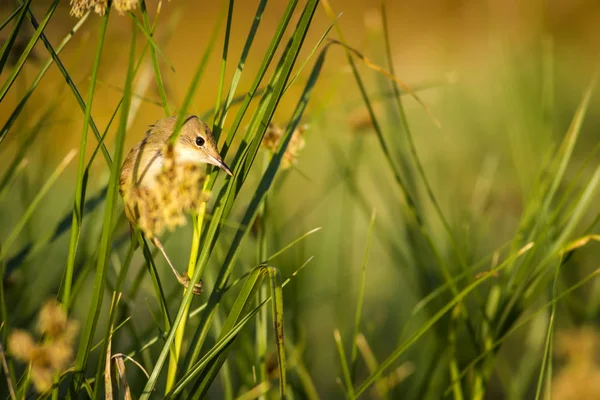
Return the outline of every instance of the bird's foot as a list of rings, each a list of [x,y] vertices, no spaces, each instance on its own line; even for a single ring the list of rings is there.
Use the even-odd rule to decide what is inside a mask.
[[[187,289],[189,286],[191,280],[190,279],[187,273],[186,271],[183,275],[177,275],[178,282]],[[202,279],[199,283],[195,284],[192,290],[195,295],[201,295],[203,292],[203,284]]]

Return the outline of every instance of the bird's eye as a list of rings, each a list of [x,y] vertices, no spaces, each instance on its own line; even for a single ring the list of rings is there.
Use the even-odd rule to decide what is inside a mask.
[[[195,142],[198,147],[202,147],[205,143],[205,139],[200,136],[197,136],[195,140]]]

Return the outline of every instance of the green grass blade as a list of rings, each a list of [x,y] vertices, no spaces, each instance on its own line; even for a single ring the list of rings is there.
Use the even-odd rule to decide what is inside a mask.
[[[6,135],[19,116],[25,105],[45,74],[48,70],[54,61],[54,57],[51,56],[46,62],[42,68],[36,76],[18,104],[14,109],[0,131],[0,143],[3,141]],[[88,18],[90,12],[88,12],[79,20],[71,30],[63,39],[56,50],[56,56],[58,56],[71,39]]]
[[[276,252],[270,255],[264,262],[267,263],[273,260],[294,246],[298,243],[314,233],[318,232],[323,228],[321,227],[317,227],[305,233],[282,248]]]
[[[342,370],[342,376],[345,386],[347,398],[352,399],[355,397],[353,384],[346,356],[344,350],[341,335],[338,329],[334,329],[334,338],[338,355],[340,359],[340,363]]]
[[[563,179],[567,166],[571,159],[575,145],[579,136],[585,115],[589,106],[596,83],[598,74],[595,74],[588,86],[572,120],[560,149],[559,152],[561,156],[558,160],[557,170],[553,177],[551,185],[547,193],[544,198],[544,202],[542,206],[542,210],[547,210],[557,190],[560,183]]]
[[[2,31],[10,21],[12,21],[22,10],[23,5],[18,5],[16,9],[10,14],[2,24],[0,24],[0,31]]]
[[[459,379],[464,378],[473,368],[477,364],[487,357],[493,352],[497,350],[502,343],[510,337],[510,335],[517,331],[532,320],[536,316],[541,312],[545,310],[583,286],[600,275],[600,269],[596,269],[576,283],[570,286],[561,292],[551,300],[534,310],[525,317],[521,318],[518,322],[505,331],[502,336],[498,339],[487,349],[476,357],[464,367],[459,376]],[[445,395],[451,390],[451,386],[447,388]]]
[[[284,317],[282,285],[281,280],[281,275],[278,269],[270,267],[268,270],[269,275],[271,298],[271,307],[275,336],[275,340],[277,351],[277,356],[279,372],[279,382],[280,398],[285,400],[286,396],[287,381],[286,376],[286,356],[284,342]]]
[[[89,126],[91,118],[91,110],[95,92],[95,88],[108,22],[110,13],[108,10],[103,19],[90,81],[90,85],[84,115],[83,130],[81,135],[80,150],[74,201],[68,254],[66,268],[62,301],[67,310],[71,304],[71,294],[72,278],[74,271],[75,262],[80,236],[81,227],[83,220],[83,207],[85,200],[86,182],[84,182],[84,177],[87,141]],[[100,138],[99,143],[103,140]]]
[[[357,303],[355,319],[351,345],[351,353],[350,366],[352,375],[350,376],[354,377],[356,372],[357,350],[358,350],[357,343],[357,339],[359,332],[363,305],[366,280],[366,274],[367,266],[371,244],[372,235],[376,217],[375,209],[373,209],[370,222],[369,227],[363,261],[359,293]],[[355,382],[353,378],[351,382]]]
[[[15,22],[12,30],[8,38],[5,42],[0,50],[0,74],[2,74],[5,65],[8,59],[10,52],[15,41],[19,31],[22,23],[31,3],[31,0],[26,0],[25,2],[21,2],[21,7],[19,13]]]
[[[315,45],[299,67],[295,74],[290,78],[284,90],[285,94],[294,83],[297,79],[304,68],[307,64],[312,58],[316,52],[321,46],[321,45],[337,21],[341,16],[341,12],[336,19],[329,26],[321,36]]]
[[[14,68],[10,76],[9,76],[0,90],[0,101],[1,103],[6,94],[16,79],[30,54],[53,14],[60,0],[54,0],[41,23],[25,48]]]
[[[188,111],[189,106],[197,89],[198,85],[203,74],[217,39],[218,33],[224,18],[224,8],[223,6],[212,32],[206,48],[202,56],[195,73],[189,85],[182,105],[177,115],[174,130],[169,139],[169,144],[174,144],[184,123],[185,117]]]
[[[118,199],[119,174],[124,150],[124,145],[131,100],[131,91],[133,80],[136,34],[135,25],[132,23],[132,35],[127,74],[124,87],[125,87],[124,99],[120,114],[119,127],[117,133],[114,156],[114,161],[111,166],[111,171],[105,211],[99,247],[99,253],[89,313],[80,337],[80,342],[75,363],[75,370],[79,372],[84,371],[89,355],[92,340],[97,324],[101,308],[106,274],[111,248],[115,212]],[[81,382],[81,377],[79,375],[74,387],[78,390]],[[108,14],[104,17],[109,19]],[[99,357],[104,358],[102,353]]]
[[[154,70],[154,72],[158,90],[166,116],[170,116],[171,112],[169,106],[166,94],[158,61],[156,54],[156,49],[153,43],[150,47],[150,52]],[[140,7],[143,19],[144,27],[144,32],[150,31],[147,36],[151,38],[154,35],[150,29],[149,17],[147,12],[145,0],[140,1]],[[158,14],[156,18],[158,20]]]
[[[187,385],[189,384],[196,375],[202,371],[203,364],[211,363],[209,369],[203,374],[203,378],[198,384],[197,391],[204,394],[216,376],[221,366],[227,357],[224,340],[230,338],[227,342],[227,346],[233,337],[227,335],[234,331],[237,323],[242,321],[245,316],[251,315],[250,311],[257,291],[260,287],[265,276],[268,272],[266,267],[260,266],[253,269],[237,297],[224,323],[223,328],[217,342],[214,347],[223,351],[215,355],[217,358],[203,360],[196,366],[190,369],[174,387],[172,391],[167,397],[177,394]]]
[[[156,43],[152,36],[152,35],[149,31],[149,24],[146,26],[142,26],[135,16],[132,12],[128,12],[128,14],[136,26],[144,35],[150,44],[151,48],[151,54],[154,50],[154,53],[158,52],[164,59],[164,60],[172,71],[175,72],[175,70],[172,64],[168,58]],[[142,12],[144,15],[145,8],[145,4]],[[146,21],[144,21],[144,25],[146,25]],[[147,11],[145,19],[147,18]]]
[[[556,303],[553,303],[550,312],[550,319],[548,325],[546,337],[546,342],[544,348],[544,352],[539,375],[535,399],[537,400],[541,399],[544,384],[544,380],[549,383],[551,378],[552,364],[552,345],[554,338],[554,327],[556,308]],[[560,269],[560,265],[556,270],[553,285],[553,298],[558,295],[557,285]],[[546,388],[551,387],[547,383]]]
[[[227,16],[227,20],[225,32],[225,36],[223,44],[223,50],[221,60],[221,65],[220,72],[219,81],[215,103],[215,108],[216,112],[215,116],[215,120],[219,119],[220,108],[222,100],[223,89],[226,70],[230,38],[231,30],[232,19],[233,19],[234,0],[230,0],[228,10]],[[218,134],[217,137],[218,140]]]
[[[56,64],[76,98],[82,110],[85,112],[86,106],[80,93],[53,47],[43,32],[41,35],[41,39],[44,45],[51,54]],[[101,141],[101,136],[92,118],[89,119],[90,126],[93,132],[96,137],[97,141]],[[30,20],[33,27],[37,30],[39,24],[31,11],[27,8],[27,16]],[[103,155],[108,165],[110,166],[111,160],[109,153],[104,145],[102,148]],[[18,0],[22,2],[24,0]]]
[[[267,1],[265,0],[260,0],[252,25],[250,29],[241,55],[228,92],[227,98],[221,111],[216,117],[213,132],[217,141],[223,128],[230,106],[236,102],[235,93],[245,65],[247,56],[256,35],[256,32],[261,21],[262,17]],[[216,113],[219,111],[218,107],[214,109]],[[243,95],[241,101],[245,99],[246,95]]]

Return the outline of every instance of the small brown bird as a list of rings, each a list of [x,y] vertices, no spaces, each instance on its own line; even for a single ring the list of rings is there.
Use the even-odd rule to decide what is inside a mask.
[[[190,280],[187,274],[180,275],[172,264],[161,243],[155,235],[159,234],[165,224],[171,226],[180,225],[184,212],[196,208],[202,194],[200,188],[205,176],[198,171],[203,164],[211,164],[219,167],[232,177],[232,172],[222,159],[211,131],[205,123],[195,116],[189,115],[185,120],[175,144],[169,148],[168,141],[175,128],[176,117],[172,116],[158,121],[151,125],[144,138],[132,148],[122,164],[120,179],[120,192],[124,199],[126,215],[131,224],[137,225],[161,252],[181,284],[187,288]],[[201,294],[202,283],[198,283],[193,290],[195,294]]]

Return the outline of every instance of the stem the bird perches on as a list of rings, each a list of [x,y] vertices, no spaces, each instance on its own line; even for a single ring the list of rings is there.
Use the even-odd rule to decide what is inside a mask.
[[[177,368],[181,350],[190,305],[188,304],[186,308],[182,322],[177,329],[174,343],[175,347],[174,352],[171,353],[166,384],[165,393],[168,393],[172,388],[175,382],[177,374]],[[201,202],[197,214],[192,217],[193,223],[193,236],[191,246],[187,272],[187,276],[193,276],[196,266],[196,261],[198,257],[200,246],[200,241],[203,222],[206,211],[206,202]],[[204,183],[203,192],[207,190],[210,180],[208,176]]]

